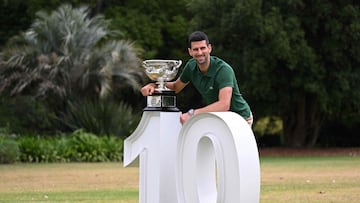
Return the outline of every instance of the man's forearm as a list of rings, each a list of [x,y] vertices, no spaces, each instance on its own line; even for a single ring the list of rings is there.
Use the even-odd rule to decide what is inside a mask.
[[[183,83],[178,79],[177,80],[172,82],[168,82],[166,83],[166,87],[170,89],[171,90],[175,91],[175,93],[179,93],[186,85],[187,84]]]
[[[165,86],[169,89],[172,90],[176,91],[175,90],[175,89],[174,85],[175,87],[174,83],[176,82],[167,82]]]
[[[215,102],[206,106],[195,110],[195,114],[200,113],[212,112],[229,111],[230,107],[230,105],[225,102],[218,101],[216,102]]]

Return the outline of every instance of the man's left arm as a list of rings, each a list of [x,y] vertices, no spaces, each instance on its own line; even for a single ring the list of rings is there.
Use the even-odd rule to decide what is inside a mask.
[[[193,111],[193,115],[200,113],[210,112],[214,112],[227,111],[230,109],[230,106],[233,88],[231,87],[225,87],[219,90],[218,101],[217,101],[202,108],[196,109]],[[181,123],[183,123],[192,116],[189,112],[182,114],[180,119]]]

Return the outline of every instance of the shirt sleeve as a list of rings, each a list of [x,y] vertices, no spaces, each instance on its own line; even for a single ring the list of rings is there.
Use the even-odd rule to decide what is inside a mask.
[[[228,66],[222,66],[218,71],[216,78],[216,82],[218,83],[219,87],[219,89],[221,89],[225,87],[230,87],[234,88],[234,82],[233,78],[235,77],[234,72],[232,68]]]
[[[180,75],[180,77],[179,77],[182,82],[184,83],[188,83],[189,82],[191,78],[190,79],[191,74],[191,70],[189,69],[191,69],[189,63],[187,63],[184,68]]]

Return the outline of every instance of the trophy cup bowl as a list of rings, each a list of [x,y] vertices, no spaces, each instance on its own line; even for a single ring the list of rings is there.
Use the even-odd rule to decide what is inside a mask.
[[[176,76],[179,68],[181,66],[182,62],[181,60],[162,60],[154,59],[152,60],[147,60],[143,61],[143,67],[145,68],[145,72],[148,77],[153,81],[157,81],[156,84],[158,85],[157,90],[161,92],[161,91],[168,90],[165,85],[166,82],[169,81],[173,80]]]
[[[178,70],[182,63],[182,60],[162,60],[154,59],[152,60],[147,60],[143,61],[143,65],[146,74],[151,80],[156,81],[157,87],[155,92],[151,95],[147,96],[147,106],[144,111],[180,111],[176,106],[176,100],[175,91],[171,90],[166,87],[165,83],[172,80],[176,77]]]

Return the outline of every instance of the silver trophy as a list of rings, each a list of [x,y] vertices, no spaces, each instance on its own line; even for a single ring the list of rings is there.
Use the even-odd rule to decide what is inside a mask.
[[[180,66],[181,66],[182,62],[181,60],[162,60],[154,59],[152,60],[147,60],[143,61],[143,65],[146,74],[151,80],[156,81],[157,87],[155,93],[147,97],[147,106],[144,110],[161,111],[180,111],[176,107],[176,100],[175,91],[171,90],[166,87],[166,82],[173,80],[176,76]]]
[[[161,91],[166,90],[168,90],[165,85],[166,82],[169,81],[173,80],[177,74],[178,70],[182,63],[182,61],[180,60],[158,60],[155,59],[151,60],[147,60],[143,61],[143,67],[145,68],[145,72],[146,74],[151,80],[156,81],[158,85],[157,90]]]

